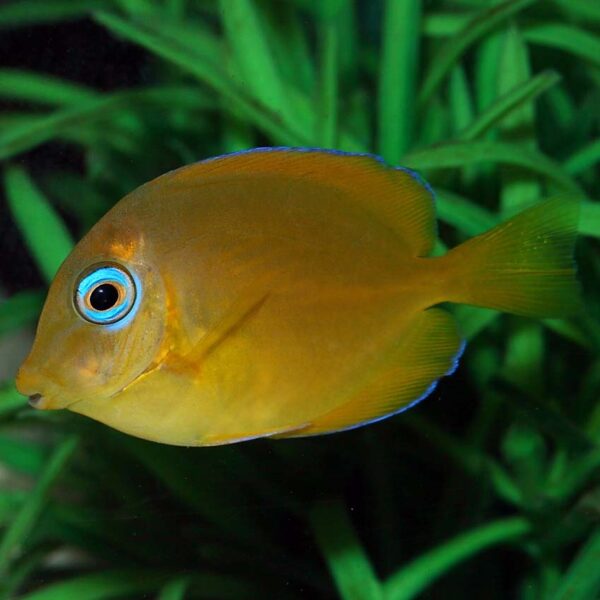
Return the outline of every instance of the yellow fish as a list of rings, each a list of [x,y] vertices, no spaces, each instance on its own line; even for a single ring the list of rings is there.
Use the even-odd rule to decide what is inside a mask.
[[[444,302],[465,303],[532,317],[560,317],[578,311],[580,304],[572,254],[578,218],[578,203],[555,199],[538,205],[438,257],[430,257],[437,235],[432,189],[414,171],[389,167],[373,156],[305,149],[261,148],[196,163],[163,175],[128,194],[93,227],[64,262],[50,288],[32,351],[18,373],[17,386],[35,408],[72,410],[138,437],[169,444],[195,446],[231,443],[254,438],[306,436],[354,428],[404,410],[429,394],[438,379],[453,372],[464,346],[453,315],[437,305]]]

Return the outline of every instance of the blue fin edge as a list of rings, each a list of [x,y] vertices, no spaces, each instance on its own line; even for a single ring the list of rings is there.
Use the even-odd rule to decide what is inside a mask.
[[[230,157],[241,155],[257,153],[278,152],[294,152],[303,153],[318,152],[341,156],[358,157],[363,157],[370,158],[379,163],[384,167],[404,172],[412,177],[427,190],[435,201],[435,192],[429,183],[417,172],[407,167],[390,165],[381,156],[367,152],[354,152],[323,148],[315,147],[262,146],[258,147],[236,151],[200,160],[198,163],[207,163]]]
[[[203,159],[193,164],[199,164],[208,163],[222,159],[249,154],[274,152],[325,153],[339,156],[358,157],[364,157],[369,158],[380,164],[385,169],[397,170],[405,173],[411,177],[427,191],[431,198],[433,204],[435,217],[434,228],[435,239],[438,238],[439,231],[437,219],[437,202],[435,192],[430,184],[423,178],[421,174],[407,167],[396,165],[389,165],[381,156],[367,152],[353,152],[331,149],[315,147],[264,146],[241,150],[229,153]]]
[[[298,436],[293,436],[294,438],[305,437],[315,437],[349,431],[379,422],[389,418],[395,416],[412,408],[431,395],[442,377],[450,376],[455,372],[459,365],[460,360],[466,347],[466,341],[462,340],[459,348],[452,360],[452,364],[449,370],[438,379],[434,380],[422,395],[408,404],[401,407],[397,410],[350,426],[339,429],[311,434],[302,435],[300,430]]]

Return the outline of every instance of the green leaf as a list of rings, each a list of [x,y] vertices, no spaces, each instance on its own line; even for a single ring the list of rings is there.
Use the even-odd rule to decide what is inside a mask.
[[[309,93],[313,91],[315,83],[315,69],[312,57],[312,47],[309,47],[309,42],[306,30],[304,26],[305,20],[292,6],[280,3],[275,11],[262,11],[269,45],[272,49],[274,59],[277,63],[277,68],[285,82],[294,82],[298,89]]]
[[[422,34],[436,38],[440,38],[453,36],[458,34],[473,17],[473,14],[469,12],[462,13],[454,12],[432,12],[425,15],[423,21]]]
[[[31,71],[19,71],[15,69],[0,69],[0,98],[5,98],[9,100],[17,100],[21,102],[36,102],[42,104],[50,104],[56,106],[69,106],[96,98],[95,92],[81,85],[46,75],[42,75]]]
[[[47,502],[52,489],[57,480],[62,473],[75,450],[78,442],[77,438],[71,437],[61,443],[54,451],[48,460],[44,469],[29,497],[5,532],[0,543],[0,574],[7,573],[11,563],[22,551],[41,514],[43,509]]]
[[[115,4],[121,8],[125,12],[136,18],[148,15],[154,15],[159,13],[159,9],[154,0],[113,0]]]
[[[27,440],[14,439],[8,436],[0,435],[0,463],[4,466],[29,475],[35,475],[39,473],[43,464],[47,453],[44,448]]]
[[[592,349],[592,344],[583,327],[576,326],[569,321],[561,319],[544,319],[542,322],[548,329],[581,346],[585,348]]]
[[[340,78],[345,83],[345,89],[358,94],[362,93],[363,89],[360,84],[359,77],[361,73],[361,60],[363,49],[363,44],[360,36],[359,11],[357,4],[349,0],[343,0],[338,11],[333,17],[337,24],[339,35],[339,50],[338,54]]]
[[[513,24],[505,32],[500,60],[498,88],[500,93],[508,92],[516,86],[525,84],[531,77],[531,72],[528,48],[518,27]],[[512,216],[529,206],[540,197],[540,185],[538,179],[532,173],[520,168],[508,167],[504,166],[501,171],[502,188],[500,192],[500,213],[505,218]],[[503,122],[501,128],[501,136],[503,140],[535,151],[536,147],[535,136],[535,107],[531,104],[526,104],[510,114]]]
[[[512,331],[507,343],[503,373],[506,378],[526,391],[532,394],[540,395],[542,391],[542,370],[544,355],[544,340],[540,324],[533,322],[526,322],[517,324]]]
[[[0,98],[25,102],[30,102],[62,106],[74,105],[80,102],[88,101],[97,97],[95,92],[83,86],[46,75],[25,71],[9,69],[0,69]]]
[[[106,4],[106,0],[43,0],[14,0],[0,7],[0,28],[11,28],[73,19],[77,19]]]
[[[572,155],[569,158],[564,164],[565,171],[571,175],[575,175],[593,167],[595,164],[600,162],[600,138],[592,141]]]
[[[193,88],[165,86],[161,88],[149,88],[111,94],[70,106],[43,116],[33,115],[29,121],[17,124],[0,132],[0,159],[6,159],[48,141],[88,127],[105,119],[110,127],[114,123],[114,115],[122,116],[123,110],[148,103],[162,106],[167,102],[171,105],[184,106],[197,109],[206,109],[214,104],[207,101],[206,97]],[[114,133],[109,126],[107,131],[111,137]]]
[[[574,120],[575,114],[575,107],[573,98],[570,97],[569,92],[564,86],[556,87],[551,89],[547,95],[546,99],[548,104],[548,113],[555,129],[559,131],[566,131]]]
[[[474,108],[470,90],[465,71],[461,64],[457,64],[453,69],[451,73],[449,89],[450,91],[449,95],[452,118],[453,127],[455,131],[459,131],[472,121]]]
[[[414,145],[417,147],[425,147],[437,144],[441,141],[448,138],[452,129],[451,124],[450,112],[445,102],[442,102],[439,98],[434,98],[426,107],[424,118],[420,120],[422,123],[419,132],[418,142]],[[403,157],[399,164],[403,164]]]
[[[490,461],[488,465],[489,476],[493,486],[498,496],[506,502],[512,504],[517,507],[523,508],[525,499],[521,490],[517,484],[504,468],[500,467],[498,463]]]
[[[436,190],[436,206],[438,215],[441,220],[455,227],[463,233],[469,236],[474,236],[484,232],[492,228],[498,224],[498,218],[486,209],[471,201],[447,190],[439,189]]]
[[[460,535],[423,555],[400,569],[385,582],[384,587],[385,600],[409,600],[416,597],[437,579],[458,564],[477,555],[486,549],[493,546],[506,543],[511,543],[524,537],[531,532],[531,525],[522,517],[512,517],[492,522]]]
[[[466,127],[460,132],[458,137],[463,140],[471,140],[480,136],[488,130],[502,122],[508,115],[532,102],[544,92],[558,83],[561,78],[555,71],[546,70],[525,83],[518,83],[513,88],[497,98],[495,102],[479,115]]]
[[[328,148],[335,148],[337,144],[338,130],[338,83],[339,61],[339,24],[332,20],[324,20],[321,24],[320,37],[320,92],[318,98],[316,111],[317,117],[317,129],[315,136],[319,147]]]
[[[215,598],[226,600],[253,600],[258,597],[282,597],[280,590],[271,591],[271,586],[258,584],[251,581],[246,581],[244,577],[239,576],[233,577],[229,574],[218,574],[198,572],[181,576],[171,581],[163,587],[157,600],[175,600],[198,597]]]
[[[231,77],[224,67],[226,62],[222,46],[206,29],[191,21],[187,26],[170,23],[164,20],[145,19],[141,22],[132,23],[108,13],[96,13],[96,20],[116,34],[145,48],[189,73],[223,97],[223,111],[242,117],[271,137],[275,145],[314,146],[314,115],[308,98],[298,89],[292,86],[286,86],[286,94],[293,108],[293,117],[270,110],[264,103],[253,97]],[[342,130],[339,141],[340,148],[351,151],[365,151],[360,143],[347,133]]]
[[[273,54],[273,49],[269,47],[265,32],[265,28],[260,10],[257,4],[246,0],[219,0],[220,13],[228,45],[232,50],[236,71],[235,78],[241,82],[243,86],[250,90],[253,96],[272,112],[288,115],[285,120],[293,119],[293,115],[289,114],[289,102],[286,95],[285,86],[280,76]]]
[[[256,137],[252,128],[248,126],[247,122],[242,119],[235,118],[230,116],[224,119],[222,137],[222,145],[224,153],[231,153],[246,150],[256,145],[254,141]]]
[[[425,104],[437,90],[445,78],[468,48],[475,42],[491,30],[510,17],[534,4],[538,0],[508,0],[498,5],[494,5],[479,12],[465,24],[464,28],[439,48],[429,68],[419,96],[419,103]]]
[[[567,502],[572,498],[574,494],[581,492],[581,488],[587,485],[600,468],[600,449],[592,451],[581,457],[573,463],[568,464],[568,469],[564,469],[557,481],[550,485],[546,486],[545,493],[554,498],[563,502]]]
[[[582,204],[579,225],[579,232],[584,235],[600,238],[600,202],[586,202]]]
[[[563,171],[559,165],[546,156],[534,150],[527,149],[517,145],[496,142],[480,141],[465,142],[458,141],[442,143],[438,146],[412,152],[404,157],[402,164],[415,169],[428,169],[455,168],[483,162],[489,162],[519,166],[531,172],[543,175],[564,190],[579,196],[585,196],[579,186]]]
[[[475,71],[474,78],[477,110],[481,112],[488,109],[496,98],[498,94],[498,73],[502,48],[502,36],[500,31],[495,31],[483,39],[476,49],[475,60]]]
[[[146,570],[135,570],[109,570],[101,573],[85,575],[73,578],[69,580],[49,585],[28,594],[20,596],[20,600],[62,600],[78,598],[88,600],[108,600],[113,598],[136,597],[141,594],[154,592],[173,576],[162,573]]]
[[[0,384],[0,418],[2,418],[13,413],[18,410],[24,408],[27,404],[26,398],[22,395],[18,393],[13,383],[5,383]]]
[[[171,581],[163,587],[156,600],[185,600],[185,595],[190,583],[190,577],[186,576],[183,576]]]
[[[460,324],[461,333],[466,339],[470,340],[477,336],[482,331],[494,322],[498,318],[500,313],[494,310],[464,305],[456,305],[454,310]]]
[[[43,545],[30,552],[20,561],[13,566],[10,572],[0,583],[0,600],[13,600],[14,598],[21,597],[18,591],[26,583],[36,570],[40,568],[40,563],[42,563],[48,554],[48,546]]]
[[[500,94],[510,93],[515,87],[527,85],[531,78],[531,71],[528,48],[518,27],[513,24],[506,31],[503,37],[503,46],[500,58],[498,89]],[[524,139],[529,143],[533,133],[532,128],[534,117],[534,111],[532,105],[526,104],[508,118],[503,124],[503,138],[522,141]]]
[[[0,490],[0,526],[4,527],[11,523],[27,499],[29,494],[25,491],[5,490]]]
[[[383,599],[381,586],[343,506],[339,501],[331,501],[318,503],[313,509],[310,516],[311,523],[319,546],[335,582],[340,596],[344,600],[379,600]]]
[[[520,415],[539,429],[544,431],[558,442],[576,451],[589,450],[595,446],[593,441],[587,433],[573,422],[566,413],[558,412],[547,398],[541,399],[537,396],[528,393],[512,384],[509,380],[502,377],[496,377],[493,382],[494,386],[502,393],[505,403],[510,405]]]
[[[597,3],[586,0],[553,0],[561,9],[573,17],[581,19],[586,23],[595,22],[600,24],[600,7]]]
[[[62,220],[31,180],[25,170],[15,166],[11,166],[6,170],[4,183],[9,206],[15,221],[20,230],[31,253],[48,283],[52,280],[60,265],[73,248],[73,240]]]
[[[231,103],[233,109],[253,124],[267,133],[279,144],[296,145],[309,145],[305,133],[297,126],[290,129],[282,116],[272,111],[262,103],[254,99],[229,77],[222,65],[223,53],[216,40],[212,40],[207,32],[197,32],[196,43],[192,44],[190,38],[192,34],[179,24],[175,28],[164,22],[156,23],[145,19],[143,24],[129,22],[117,16],[102,12],[95,14],[95,19],[114,33],[145,48],[188,72],[223,96],[224,100]]]
[[[390,164],[398,164],[400,158],[411,146],[415,116],[414,111],[416,92],[416,83],[419,64],[419,39],[421,8],[419,0],[387,0],[385,5],[382,47],[379,72],[378,107],[378,153]]]
[[[16,294],[5,300],[0,303],[0,336],[18,329],[35,321],[40,313],[44,299],[44,293],[35,291],[24,291]]]
[[[571,25],[560,23],[543,23],[530,26],[524,31],[525,39],[533,44],[537,44],[548,47],[556,48],[571,53],[576,57],[588,61],[596,66],[600,66],[600,40],[598,36]]]
[[[562,579],[556,593],[552,595],[552,600],[595,600],[600,593],[600,570],[598,564],[600,553],[600,527],[595,527],[585,544],[574,559],[565,575]]]
[[[319,2],[315,2],[314,0],[294,0],[294,3],[306,10],[313,12],[315,17],[319,19],[330,19],[338,13],[340,9],[340,5],[347,0],[323,0]]]

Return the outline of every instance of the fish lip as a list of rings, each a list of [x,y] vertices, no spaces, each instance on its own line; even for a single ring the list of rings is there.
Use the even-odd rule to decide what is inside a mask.
[[[82,399],[76,400],[63,404],[59,406],[53,405],[53,399],[49,397],[39,393],[35,393],[28,396],[28,402],[31,407],[37,410],[67,409],[69,409],[73,406],[84,400]]]
[[[43,396],[39,393],[36,393],[29,395],[28,400],[29,405],[32,407],[37,409],[40,408],[43,401]]]
[[[59,401],[62,395],[61,389],[53,375],[45,370],[36,371],[35,376],[30,378],[22,366],[17,375],[15,383],[18,392],[23,395],[28,397],[28,402],[31,407],[37,410],[54,410],[65,409],[81,401],[81,398],[69,401]]]

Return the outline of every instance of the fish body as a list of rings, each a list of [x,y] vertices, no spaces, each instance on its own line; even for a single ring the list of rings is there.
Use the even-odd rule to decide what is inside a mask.
[[[165,443],[190,446],[222,444],[260,437],[306,436],[352,428],[405,409],[429,393],[439,378],[453,371],[464,346],[453,316],[436,304],[461,301],[531,316],[558,316],[578,310],[578,298],[571,256],[577,218],[575,202],[549,201],[437,258],[430,258],[437,234],[432,190],[413,172],[388,166],[370,156],[297,149],[258,149],[189,165],[148,182],[121,200],[81,241],[60,268],[45,303],[32,352],[18,373],[17,386],[39,408],[68,408],[136,436]]]

